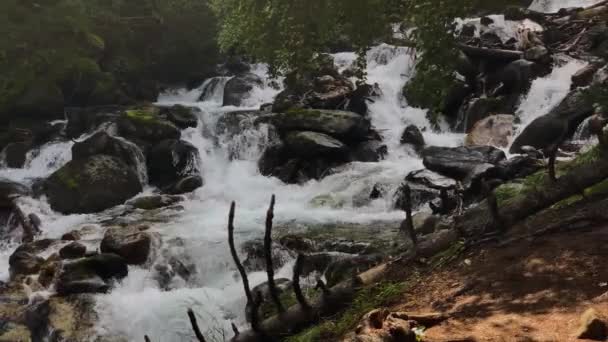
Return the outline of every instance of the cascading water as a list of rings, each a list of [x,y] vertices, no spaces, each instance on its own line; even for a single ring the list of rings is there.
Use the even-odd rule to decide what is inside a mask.
[[[584,7],[591,6],[598,3],[603,0],[534,0],[530,7],[530,9],[541,12],[549,13],[553,13],[558,11],[562,8],[580,7]]]
[[[382,93],[369,106],[372,123],[382,136],[389,150],[388,158],[376,163],[353,163],[343,166],[335,173],[319,181],[311,181],[303,185],[285,185],[277,179],[264,177],[259,174],[257,162],[271,134],[267,127],[255,128],[253,124],[243,126],[237,135],[217,134],[216,126],[223,115],[236,110],[257,110],[261,104],[271,102],[278,91],[267,78],[264,65],[255,65],[251,71],[265,79],[264,85],[255,87],[241,107],[222,107],[224,87],[229,78],[210,80],[197,89],[170,91],[159,98],[159,104],[182,104],[200,107],[199,127],[183,130],[182,138],[197,147],[201,156],[201,168],[205,186],[194,192],[182,203],[183,209],[166,222],[152,225],[151,230],[162,235],[163,244],[159,259],[170,257],[186,258],[195,265],[196,273],[187,281],[173,281],[166,290],[159,288],[154,267],[130,267],[129,276],[108,294],[96,296],[96,310],[99,316],[97,331],[101,337],[124,336],[130,341],[140,341],[146,334],[159,341],[183,341],[192,337],[185,309],[191,307],[199,316],[199,323],[211,340],[221,341],[223,336],[229,336],[231,321],[243,326],[245,301],[241,283],[235,272],[226,241],[226,223],[230,201],[237,201],[236,222],[238,244],[259,236],[263,233],[265,211],[271,194],[277,195],[276,221],[314,224],[337,222],[368,223],[376,221],[393,221],[401,219],[402,213],[392,210],[392,196],[385,196],[361,207],[352,199],[368,195],[375,184],[385,184],[394,189],[409,172],[423,167],[422,161],[413,151],[399,144],[401,132],[410,123],[424,129],[424,137],[430,146],[456,146],[462,144],[463,135],[444,132],[434,132],[426,118],[426,110],[408,107],[401,96],[401,88],[414,72],[414,59],[409,49],[380,44],[368,53],[368,83],[377,84]],[[518,112],[524,124],[547,112],[564,98],[570,86],[570,76],[585,64],[569,60],[546,77],[535,81],[530,92],[523,100]],[[70,160],[72,142],[52,142],[30,155],[25,168],[17,170],[0,169],[0,177],[27,182],[31,179],[47,176]],[[63,216],[53,212],[44,200],[22,198],[20,203],[27,212],[36,213],[44,222],[43,237],[56,238],[80,225],[100,222],[111,217],[112,211],[94,215],[75,215]],[[0,247],[0,281],[8,279],[8,258],[17,246],[11,243]],[[338,208],[312,206],[310,201],[320,195],[330,195],[343,205]],[[347,68],[356,58],[351,52],[333,55],[339,68]],[[255,272],[249,276],[253,287],[266,280],[266,273]],[[288,263],[277,272],[277,277],[291,277],[292,263]]]

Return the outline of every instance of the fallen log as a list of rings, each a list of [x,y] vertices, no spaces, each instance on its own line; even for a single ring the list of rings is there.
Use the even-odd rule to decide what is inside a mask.
[[[499,49],[494,49],[479,47],[475,47],[460,43],[456,46],[467,55],[470,57],[475,58],[489,59],[505,61],[512,61],[521,59],[523,56],[523,52],[519,51]]]
[[[548,176],[536,187],[497,208],[502,219],[501,223],[505,229],[524,219],[565,199],[578,194],[585,189],[608,179],[608,158],[606,151],[598,150],[601,156],[592,161],[585,162],[575,166],[555,181],[551,181]],[[474,207],[468,209],[455,223],[455,228],[468,237],[481,236],[488,227],[493,227],[494,219],[487,200]]]
[[[303,307],[299,304],[290,307],[283,314],[274,316],[267,319],[260,323],[259,328],[263,332],[263,336],[253,330],[249,330],[242,332],[231,340],[233,342],[260,342],[265,341],[280,340],[286,337],[291,336],[316,323],[323,317],[330,317],[340,312],[350,305],[355,297],[358,290],[365,286],[373,285],[380,281],[384,276],[390,265],[391,264],[383,264],[358,275],[352,280],[348,280],[338,284],[331,288],[327,289],[328,292],[311,301],[309,307]]]

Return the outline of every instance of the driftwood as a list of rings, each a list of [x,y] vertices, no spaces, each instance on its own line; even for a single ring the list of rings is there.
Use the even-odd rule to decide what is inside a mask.
[[[475,47],[460,43],[456,46],[467,55],[474,58],[491,59],[495,60],[512,61],[520,59],[523,57],[523,52],[519,51],[499,49],[494,49],[478,47]]]
[[[249,303],[254,303],[254,299],[250,287],[246,271],[241,263],[235,246],[234,239],[234,220],[236,203],[232,202],[230,209],[228,223],[228,240],[231,253],[232,257],[241,276],[243,284],[246,297]]]

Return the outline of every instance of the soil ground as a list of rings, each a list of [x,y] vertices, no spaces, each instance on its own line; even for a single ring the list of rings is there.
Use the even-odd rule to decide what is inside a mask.
[[[449,319],[440,325],[429,329],[425,333],[425,341],[434,342],[461,341],[498,341],[502,342],[537,341],[581,341],[574,336],[579,325],[581,314],[590,307],[594,308],[601,314],[608,318],[608,225],[582,231],[559,233],[516,242],[502,247],[492,246],[473,248],[451,263],[422,277],[420,281],[390,310],[412,312],[440,312],[449,314]]]

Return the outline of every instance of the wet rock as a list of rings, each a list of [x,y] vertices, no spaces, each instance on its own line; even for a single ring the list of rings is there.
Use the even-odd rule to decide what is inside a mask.
[[[413,171],[405,177],[407,182],[421,185],[437,190],[451,190],[457,188],[457,183],[454,179],[446,177],[438,173],[431,171],[427,169],[423,169],[419,170]]]
[[[11,279],[19,275],[24,275],[37,274],[45,260],[41,257],[33,253],[25,251],[21,251],[17,250],[10,256],[9,260]]]
[[[262,79],[258,76],[252,73],[244,73],[230,79],[226,84],[224,91],[223,106],[240,106],[243,100],[248,97],[249,93],[255,86],[259,86],[263,85]]]
[[[469,101],[467,105],[462,108],[463,112],[460,114],[460,122],[457,126],[457,129],[469,133],[476,123],[492,115],[500,113],[508,113],[512,109],[510,102],[506,97],[500,96],[501,97],[489,98],[475,98]]]
[[[325,75],[320,79],[325,79],[325,84],[315,84],[314,92],[304,98],[303,102],[310,108],[330,109],[339,108],[351,96],[354,91],[354,86],[349,80],[342,78],[336,79],[329,75]],[[365,115],[366,108],[363,112]]]
[[[147,161],[148,174],[150,183],[162,188],[167,187],[188,176],[199,176],[199,172],[200,156],[197,148],[188,142],[180,140],[163,140],[158,143],[148,152]]]
[[[321,244],[319,249],[323,251],[344,253],[351,254],[370,254],[372,251],[372,247],[371,243],[367,242],[358,242],[350,240],[342,239],[336,239],[338,240],[327,241]]]
[[[571,88],[572,90],[580,87],[584,87],[590,85],[596,73],[599,69],[600,65],[593,63],[586,66],[579,70],[572,76],[571,81],[572,81]]]
[[[435,232],[437,226],[441,218],[429,212],[422,211],[413,215],[413,223],[416,233],[422,236],[430,234]]]
[[[114,254],[100,254],[94,256],[77,259],[73,261],[65,263],[56,285],[57,293],[62,296],[80,293],[106,293],[110,288],[112,279],[121,279],[127,276],[128,270],[126,260],[119,256]]]
[[[295,235],[285,235],[278,240],[279,244],[283,246],[289,250],[299,253],[305,253],[310,252],[316,249],[314,241],[301,236]]]
[[[585,339],[599,341],[605,341],[608,337],[608,327],[606,323],[600,316],[596,310],[591,308],[586,311],[582,315],[579,327],[576,333],[577,338],[581,339]]]
[[[544,161],[529,155],[520,155],[500,162],[495,169],[491,170],[486,176],[490,178],[501,179],[506,181],[520,178],[524,178],[535,173],[545,167]]]
[[[244,111],[235,111],[227,112],[221,115],[216,124],[215,133],[219,136],[224,136],[231,138],[254,126],[254,120],[264,114],[260,111]]]
[[[419,184],[407,182],[410,188],[410,202],[412,210],[416,210],[426,205],[426,204],[439,197],[440,191],[436,189],[431,188],[427,186]],[[403,185],[398,190],[395,194],[394,208],[400,210],[405,208],[406,199]]]
[[[401,144],[407,144],[412,146],[416,151],[420,151],[425,145],[425,140],[420,129],[414,125],[410,125],[405,128],[400,140]]]
[[[345,204],[345,200],[331,194],[325,194],[317,196],[310,200],[309,204],[315,208],[324,208],[322,207],[329,208],[338,209],[343,207]]]
[[[347,147],[342,142],[325,134],[307,131],[300,132],[292,132],[288,134],[285,139],[285,143],[290,152],[300,157],[306,158],[321,155],[336,155],[338,156],[346,152]]]
[[[153,246],[153,240],[159,238],[152,233],[141,231],[137,226],[128,226],[126,227],[111,227],[107,229],[101,242],[100,249],[102,253],[113,253],[122,257],[128,264],[139,265],[146,263],[151,254]]]
[[[578,126],[588,117],[594,114],[594,110],[593,105],[580,88],[570,92],[562,102],[547,114],[539,117],[530,123],[514,141],[511,146],[510,153],[522,153],[522,146],[531,146],[539,150],[545,150],[557,143],[562,143],[575,132]]]
[[[73,160],[51,175],[45,182],[45,193],[53,210],[66,214],[79,213],[91,213],[101,211],[123,203],[130,198],[141,192],[142,186],[136,172],[118,158],[105,155],[97,155],[81,160]]]
[[[175,183],[168,187],[164,188],[164,191],[169,194],[177,195],[189,193],[194,191],[200,188],[204,185],[204,181],[202,177],[197,175],[190,175],[192,176],[187,176],[179,180]]]
[[[198,125],[198,119],[195,113],[201,111],[197,108],[193,107],[188,107],[180,105],[176,105],[171,107],[161,109],[161,113],[167,117],[168,121],[172,122],[176,126],[181,129],[192,128],[196,128]]]
[[[474,37],[477,30],[477,28],[474,24],[470,23],[466,23],[468,24],[464,24],[460,32],[460,36],[466,38],[472,38]]]
[[[73,231],[66,233],[62,235],[61,240],[68,241],[76,241],[80,240],[81,236],[80,237],[80,232],[76,230],[73,230]]]
[[[38,282],[43,286],[48,288],[54,282],[58,275],[62,266],[62,262],[60,256],[55,253],[45,260],[40,269],[39,273]]]
[[[540,72],[540,68],[533,62],[524,59],[520,59],[512,62],[503,68],[489,75],[486,79],[487,84],[490,89],[500,86],[500,90],[495,92],[495,94],[521,94],[529,88],[534,78],[538,76]],[[503,110],[502,112],[513,112],[510,110]]]
[[[264,245],[262,239],[255,239],[245,242],[241,247],[242,252],[246,257],[243,262],[243,265],[248,272],[265,270],[266,268]],[[273,244],[272,249],[272,257],[273,265],[276,269],[282,267],[291,257],[290,252],[279,244]]]
[[[63,247],[59,252],[60,257],[63,259],[75,259],[80,258],[85,256],[86,252],[86,246],[83,245],[77,242],[73,242]]]
[[[465,142],[465,146],[484,146],[482,145],[493,146],[503,148],[508,146],[514,130],[514,115],[493,115],[477,122],[467,135]]]
[[[119,138],[113,137],[104,131],[100,131],[84,141],[75,143],[72,147],[72,160],[83,160],[89,157],[101,154],[113,156],[119,159],[127,165],[131,167],[135,170],[138,168],[139,164],[144,162],[144,156],[137,146]]]
[[[469,185],[480,176],[487,171],[495,167],[498,163],[506,158],[504,152],[496,148],[489,146],[467,146],[454,148],[444,147],[429,147],[423,150],[423,164],[430,170],[466,183]]]
[[[31,193],[30,189],[26,186],[19,183],[14,182],[10,180],[0,178],[0,207],[12,207],[12,200],[17,197],[30,195]]]
[[[350,160],[354,161],[365,162],[378,162],[384,159],[388,154],[388,147],[380,141],[374,140],[362,142],[354,146],[350,151],[349,155]]]
[[[13,253],[9,258],[9,270],[12,278],[19,275],[28,275],[37,273],[44,262],[44,258],[37,256],[41,253],[57,242],[57,240],[47,239],[40,240],[37,240],[33,242],[21,244]]]
[[[180,138],[181,132],[174,124],[164,119],[160,115],[160,109],[153,107],[145,107],[147,108],[130,109],[123,112],[118,120],[118,131],[120,135],[135,142],[152,143],[170,139],[174,140]]]
[[[30,150],[32,146],[31,142],[15,142],[7,145],[4,149],[5,158],[6,166],[10,168],[23,168],[27,159],[27,154]]]
[[[312,131],[326,134],[341,139],[359,141],[366,140],[370,132],[371,126],[370,120],[355,113],[343,111],[331,110],[318,110],[294,109],[284,113],[272,114],[262,116],[256,121],[270,123],[276,127],[281,134],[291,131]]]
[[[535,46],[528,49],[524,52],[524,58],[527,60],[535,62],[546,63],[551,60],[551,56],[549,50],[545,47],[541,45],[537,45],[539,46]]]
[[[166,207],[182,201],[183,197],[179,196],[165,195],[155,195],[151,196],[145,196],[136,198],[126,203],[138,209],[151,210]]]

